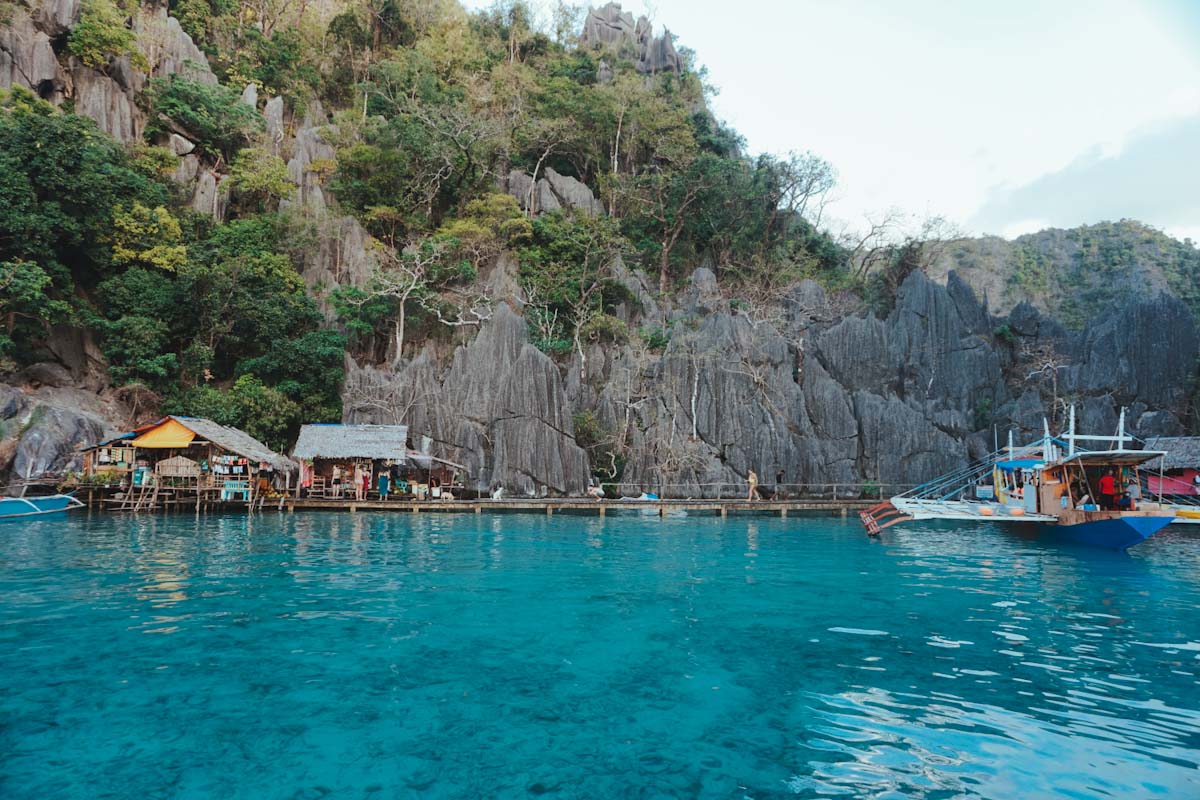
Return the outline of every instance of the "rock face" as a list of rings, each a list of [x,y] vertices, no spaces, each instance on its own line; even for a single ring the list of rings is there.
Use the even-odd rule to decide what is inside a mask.
[[[31,89],[45,99],[54,100],[60,99],[68,81],[58,62],[45,27],[40,27],[30,13],[19,7],[10,7],[8,20],[0,29],[0,89],[21,86]],[[41,19],[41,9],[34,13]]]
[[[123,142],[140,141],[145,125],[145,115],[136,103],[136,95],[146,86],[147,76],[132,66],[128,56],[112,59],[103,71],[91,69],[72,57],[61,64],[51,41],[66,35],[79,17],[82,5],[78,0],[44,0],[29,10],[18,6],[13,8],[5,25],[0,28],[0,88],[22,85],[55,104],[70,97],[76,113],[93,119],[101,130]],[[218,83],[205,56],[163,6],[143,6],[131,24],[140,48],[150,60],[152,76],[181,75],[206,84]]]
[[[434,443],[434,453],[466,465],[475,489],[486,492],[500,486],[512,493],[531,496],[582,494],[589,475],[587,454],[575,443],[571,410],[556,365],[528,342],[525,321],[503,303],[471,344],[455,349],[448,367],[440,370],[430,349],[396,372],[353,366],[348,371],[344,414],[347,422],[391,423],[404,418],[414,440],[427,435]]]
[[[206,167],[199,170],[190,204],[194,211],[212,216],[214,220],[223,221],[226,213],[228,198],[227,176],[220,175]],[[181,167],[181,174],[186,167]]]
[[[39,365],[26,376],[27,383],[21,387],[0,383],[0,492],[6,484],[13,494],[20,490],[18,481],[50,475],[59,475],[81,468],[79,449],[99,442],[115,430],[108,421],[117,411],[105,405],[94,393],[60,384],[71,382],[71,376],[56,365]]]
[[[145,127],[145,116],[135,101],[133,91],[124,87],[112,78],[75,62],[71,72],[76,113],[93,119],[101,130],[118,140],[124,142],[140,141]]]
[[[611,50],[623,55],[627,54],[633,58],[637,71],[645,74],[671,70],[678,73],[682,71],[682,61],[674,46],[672,35],[666,29],[661,37],[653,37],[653,25],[644,15],[635,21],[631,13],[623,12],[620,4],[611,2],[600,8],[590,10],[585,20],[580,37],[580,46]]]
[[[143,6],[132,27],[138,36],[139,43],[151,63],[151,74],[155,77],[178,75],[207,85],[216,85],[218,81],[205,55],[182,28],[177,19],[169,15],[166,5],[156,6]]]
[[[324,113],[318,104],[314,104],[297,130],[291,145],[291,157],[287,164],[290,179],[299,189],[293,201],[285,201],[290,205],[296,202],[310,212],[319,212],[325,210],[327,204],[320,183],[319,176],[310,169],[314,162],[322,160],[329,161],[336,157],[335,149],[322,138],[321,130],[326,124]]]
[[[626,456],[620,492],[654,491],[695,498],[743,494],[750,469],[768,490],[777,477],[812,494],[857,495],[864,483],[878,484],[885,493],[927,481],[985,455],[1012,425],[1021,443],[1039,434],[1055,393],[1047,379],[1025,380],[1026,365],[1017,353],[1053,345],[1065,352],[1057,386],[1060,414],[1067,397],[1076,403],[1081,430],[1115,430],[1119,402],[1130,406],[1129,425],[1139,434],[1179,433],[1186,400],[1196,390],[1193,366],[1200,354],[1194,322],[1177,301],[1167,297],[1134,302],[1086,335],[1073,338],[1029,307],[1005,319],[995,319],[954,274],[945,287],[915,273],[900,287],[894,310],[885,318],[857,315],[839,318],[817,284],[802,282],[783,299],[783,321],[758,322],[726,301],[711,270],[698,269],[672,309],[659,307],[642,276],[617,264],[616,275],[635,299],[613,311],[633,331],[645,326],[669,332],[669,344],[658,354],[632,343],[590,346],[559,368],[528,344],[523,321],[505,305],[471,343],[441,357],[431,346],[398,370],[350,366],[344,414],[349,421],[404,422],[436,443],[438,454],[467,465],[481,491],[499,486],[524,494],[579,492],[589,467],[573,436],[575,414],[593,414],[602,434]],[[1152,358],[1162,352],[1180,353],[1179,367]],[[995,334],[1006,325],[1013,333],[1009,342]]]
[[[573,209],[597,216],[604,213],[603,205],[585,184],[573,177],[561,175],[551,168],[545,168],[543,177],[539,178],[535,187],[529,174],[516,170],[510,172],[506,181],[506,189],[518,202],[522,210],[528,211],[531,203],[535,214],[563,209]]]
[[[82,8],[81,0],[43,0],[35,7],[33,16],[38,28],[51,37],[56,37],[69,31],[78,19]]]

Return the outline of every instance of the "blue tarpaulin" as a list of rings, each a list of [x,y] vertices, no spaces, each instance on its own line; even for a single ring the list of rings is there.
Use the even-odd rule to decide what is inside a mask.
[[[1017,459],[1013,460],[997,462],[996,466],[1002,470],[1011,471],[1019,469],[1030,469],[1043,467],[1044,463],[1035,459]]]

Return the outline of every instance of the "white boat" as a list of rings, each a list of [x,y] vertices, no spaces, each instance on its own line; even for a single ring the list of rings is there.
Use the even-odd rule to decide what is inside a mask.
[[[876,535],[890,526],[911,520],[949,520],[1015,524],[1034,528],[1061,539],[1122,550],[1139,543],[1176,520],[1176,512],[1153,502],[1141,502],[1143,481],[1138,467],[1164,454],[1160,451],[1129,449],[1134,437],[1125,433],[1125,412],[1122,408],[1117,436],[1084,435],[1075,433],[1075,408],[1070,409],[1069,430],[1061,437],[1052,437],[1045,423],[1043,439],[1025,447],[1013,447],[1011,433],[1008,446],[990,455],[981,464],[941,477],[859,514],[869,534]],[[1113,449],[1091,450],[1078,447],[1079,440],[1106,442]],[[1113,491],[1103,496],[1098,489],[1111,483]]]

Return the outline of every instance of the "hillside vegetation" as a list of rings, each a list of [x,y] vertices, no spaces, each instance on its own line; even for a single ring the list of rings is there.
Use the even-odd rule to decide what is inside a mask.
[[[1190,242],[1180,242],[1151,227],[1131,220],[1107,222],[1070,229],[1048,229],[1009,241],[995,237],[957,240],[948,244],[930,269],[931,276],[942,278],[953,269],[978,292],[987,294],[994,312],[1005,313],[1019,302],[1028,301],[1041,311],[1055,313],[1068,328],[1079,329],[1133,296],[1167,290],[1187,302],[1194,313],[1200,315],[1200,251]]]
[[[7,6],[13,24],[36,17],[59,64],[23,89],[15,79],[0,108],[0,374],[54,358],[53,332],[81,330],[101,351],[112,386],[143,386],[161,397],[163,410],[213,417],[283,448],[301,421],[341,420],[345,354],[364,364],[400,365],[429,342],[448,342],[474,332],[500,298],[483,277],[507,259],[532,343],[552,357],[583,357],[588,345],[636,341],[660,351],[672,335],[670,324],[633,331],[615,310],[643,302],[630,287],[626,266],[645,270],[650,291],[667,304],[696,267],[707,266],[734,307],[759,320],[802,278],[813,278],[841,299],[841,310],[887,313],[904,278],[916,271],[956,269],[1004,303],[1027,298],[1078,326],[1118,294],[1167,287],[1199,309],[1197,251],[1132,222],[997,241],[942,241],[935,235],[836,240],[818,224],[824,199],[836,180],[833,167],[812,154],[750,155],[741,137],[708,111],[709,89],[695,55],[609,7],[596,16],[566,5],[542,23],[521,2],[501,2],[485,13],[468,13],[452,0],[356,0],[315,4],[257,0],[177,0],[166,7],[129,0]],[[361,280],[305,285],[300,268],[319,243],[304,187],[314,188],[369,232],[370,272]],[[97,116],[83,91],[93,85],[132,95],[137,106],[118,127],[141,135],[119,143],[72,110]],[[306,120],[317,127],[323,155],[292,167],[281,143]],[[221,188],[198,202],[197,169]],[[282,98],[283,114],[272,123],[266,98]]]

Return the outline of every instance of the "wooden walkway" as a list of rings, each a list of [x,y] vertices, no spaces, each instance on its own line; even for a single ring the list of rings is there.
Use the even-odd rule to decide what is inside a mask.
[[[289,512],[315,510],[352,512],[465,513],[538,513],[548,515],[559,513],[606,516],[610,515],[677,516],[688,514],[712,514],[725,517],[731,514],[767,513],[785,517],[790,513],[815,512],[833,512],[845,515],[850,511],[867,509],[876,504],[878,500],[842,499],[802,499],[773,501],[717,500],[599,501],[583,498],[530,498],[526,499],[429,501],[394,500],[310,499],[281,498],[264,500],[262,510],[281,509]]]
[[[136,489],[118,493],[115,489],[94,487],[80,490],[77,496],[90,508],[100,508],[116,512],[193,511],[198,512],[251,510],[293,513],[297,511],[435,513],[518,513],[590,515],[604,517],[611,515],[672,517],[693,514],[709,514],[726,517],[732,514],[769,514],[785,517],[793,513],[817,512],[841,514],[869,509],[880,501],[852,498],[805,498],[751,501],[732,499],[595,500],[588,498],[520,498],[461,500],[424,500],[398,499],[357,501],[352,498],[302,499],[291,496],[255,496],[251,505],[244,500],[220,500],[220,489],[206,488],[199,491],[193,488]]]

